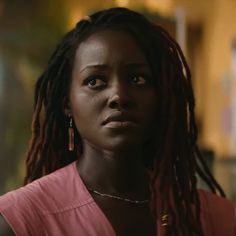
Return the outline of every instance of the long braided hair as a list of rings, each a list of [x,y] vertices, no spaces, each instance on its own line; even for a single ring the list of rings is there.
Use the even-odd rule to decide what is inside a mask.
[[[35,92],[35,101],[32,125],[32,135],[27,156],[27,173],[25,179],[25,184],[29,183],[66,165],[76,160],[83,151],[81,139],[77,129],[75,133],[75,150],[72,152],[68,150],[68,129],[69,119],[65,112],[68,102],[68,96],[74,58],[76,50],[81,42],[93,33],[99,30],[120,30],[125,31],[132,35],[144,52],[149,63],[155,79],[154,86],[156,86],[159,99],[156,135],[148,149],[144,162],[147,168],[151,169],[153,174],[151,181],[153,188],[152,195],[154,200],[157,196],[161,204],[161,214],[168,213],[170,223],[166,228],[166,235],[203,235],[200,219],[200,202],[197,189],[197,174],[202,178],[214,193],[218,192],[223,196],[225,195],[209,171],[197,146],[197,130],[195,122],[194,110],[195,102],[192,88],[190,71],[180,47],[169,35],[164,29],[146,19],[143,15],[125,8],[113,8],[97,12],[79,21],[74,29],[67,33],[60,43],[51,57],[46,69],[37,82]],[[157,210],[153,204],[154,213],[156,217],[161,217]],[[158,178],[159,184],[158,193],[154,186]]]

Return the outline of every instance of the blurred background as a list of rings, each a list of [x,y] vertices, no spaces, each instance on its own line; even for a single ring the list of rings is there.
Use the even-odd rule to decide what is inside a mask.
[[[63,34],[73,27],[80,18],[96,10],[117,6],[129,7],[142,13],[154,21],[165,27],[169,32],[180,44],[185,54],[193,75],[193,82],[196,98],[196,113],[199,130],[199,145],[214,175],[225,191],[228,197],[236,202],[236,59],[236,0],[105,0],[101,1],[93,0],[23,0],[0,0],[0,194],[20,186],[24,175],[24,160],[30,135],[34,84],[46,65],[49,57],[57,43]]]

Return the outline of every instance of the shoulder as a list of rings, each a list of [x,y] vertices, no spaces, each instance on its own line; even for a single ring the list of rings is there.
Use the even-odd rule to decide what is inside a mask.
[[[0,235],[14,236],[15,234],[13,230],[12,230],[10,226],[1,214],[0,215]]]
[[[205,223],[203,222],[208,222],[211,226],[211,231],[213,231],[215,235],[219,235],[224,232],[224,235],[234,235],[236,227],[235,207],[234,203],[227,199],[216,195],[216,194],[209,192],[201,190],[200,189],[199,193],[201,205],[202,216],[203,224]]]
[[[30,206],[37,210],[38,213],[42,215],[46,214],[50,212],[59,211],[67,206],[64,204],[71,205],[79,204],[80,201],[86,201],[89,196],[87,195],[81,180],[77,172],[75,163],[74,162],[56,171],[33,182],[23,187],[16,190],[10,192],[0,197],[0,211],[5,209],[12,205],[23,207]]]
[[[202,210],[210,211],[215,210],[220,213],[221,212],[229,211],[230,213],[234,215],[235,207],[233,202],[223,197],[217,195],[213,193],[202,190],[199,190],[200,199],[202,206],[203,209]]]
[[[10,192],[0,197],[0,213],[4,218],[19,235],[44,235],[44,225],[43,221],[46,216],[53,215],[81,206],[86,202],[92,201],[81,180],[77,171],[75,163],[72,163],[67,166],[60,169],[29,184],[16,190]]]

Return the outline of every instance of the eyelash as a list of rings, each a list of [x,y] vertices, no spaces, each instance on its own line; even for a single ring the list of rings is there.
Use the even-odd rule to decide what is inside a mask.
[[[140,74],[141,75],[133,75],[132,77],[132,81],[134,81],[134,79],[141,78],[143,79],[142,83],[137,85],[146,85],[148,82],[148,77],[144,75]],[[136,84],[138,83],[133,83]]]
[[[102,76],[91,76],[86,79],[85,79],[83,84],[87,86],[91,89],[95,89],[94,90],[102,88],[107,84],[106,78]],[[131,76],[130,80],[131,84],[139,86],[143,86],[149,83],[149,76],[141,74],[135,74]],[[142,78],[143,80],[140,84],[136,82],[133,81],[137,79],[138,78]],[[96,81],[100,81],[100,84],[98,85],[96,85]],[[92,84],[92,82],[95,82],[95,84]]]
[[[86,78],[83,84],[88,86],[89,88],[94,89],[98,89],[105,86],[106,85],[106,81],[105,78],[104,78],[100,76],[90,76],[92,77],[88,77],[87,80]],[[92,82],[96,81],[94,82],[99,81],[103,82],[102,83],[102,84],[96,86],[92,85]]]

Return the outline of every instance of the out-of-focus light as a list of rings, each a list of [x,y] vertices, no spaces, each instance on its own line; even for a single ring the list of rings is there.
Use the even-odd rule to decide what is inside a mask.
[[[116,4],[120,7],[125,7],[129,4],[129,0],[116,0]]]
[[[4,2],[0,0],[0,17],[3,13],[4,9]]]
[[[169,15],[172,12],[173,8],[173,0],[147,0],[146,3],[146,4],[150,9],[155,10],[165,15]]]
[[[4,67],[0,56],[0,99],[3,95],[3,83],[4,71]]]
[[[234,156],[236,155],[236,40],[234,40],[232,44],[231,53],[231,80],[230,89],[231,107],[231,144],[231,151]]]
[[[82,17],[86,15],[81,11],[80,12],[77,8],[76,10],[71,10],[70,16],[69,19],[69,24],[68,28],[73,28],[78,21],[81,20]]]

